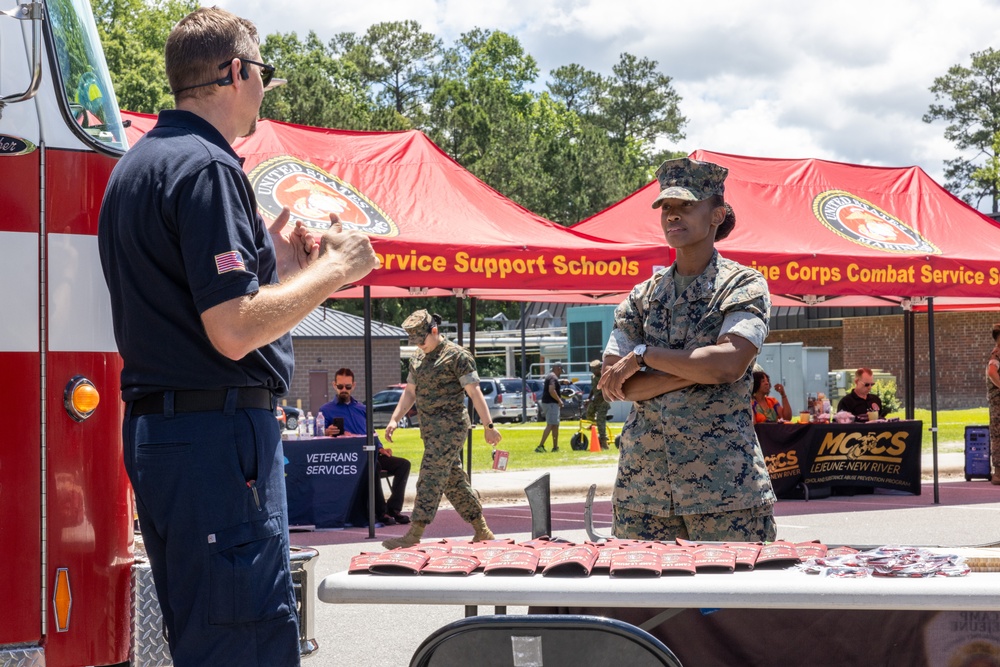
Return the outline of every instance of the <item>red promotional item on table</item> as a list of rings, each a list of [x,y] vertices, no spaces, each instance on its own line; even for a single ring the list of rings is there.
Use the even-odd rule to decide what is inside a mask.
[[[542,571],[543,576],[589,576],[598,557],[598,549],[590,545],[578,545],[567,547],[552,557]]]
[[[664,574],[677,574],[694,575],[696,572],[695,556],[693,550],[682,547],[676,547],[672,550],[668,551],[661,551],[656,554],[659,555],[661,571]]]
[[[480,566],[479,560],[473,556],[457,555],[445,552],[437,554],[433,554],[426,563],[420,570],[420,575],[451,575],[466,576],[475,570]]]
[[[718,571],[730,572],[734,571],[736,567],[736,552],[723,546],[707,545],[702,545],[693,549],[695,567],[698,572],[707,571],[720,572]]]
[[[797,549],[795,544],[784,541],[775,541],[775,542],[763,545],[755,563],[755,567],[785,567],[797,564],[801,562]]]
[[[493,558],[509,550],[517,547],[512,543],[506,543],[502,544],[496,544],[478,547],[475,549],[474,554],[480,561],[480,567],[482,567]]]
[[[537,570],[538,562],[538,554],[536,550],[522,547],[512,547],[491,558],[483,564],[483,570],[485,575],[534,575]]]
[[[550,543],[549,545],[536,548],[539,555],[539,561],[538,565],[540,569],[544,569],[552,559],[556,557],[562,550],[571,546],[577,546],[573,543]]]
[[[439,554],[448,554],[451,550],[450,546],[434,543],[421,543],[411,548],[417,549],[431,556]]]
[[[364,552],[352,557],[348,569],[348,574],[366,574],[371,573],[369,569],[374,560],[385,552]]]
[[[427,553],[413,549],[396,549],[381,553],[371,564],[368,570],[374,574],[385,574],[394,575],[398,574],[417,575],[430,558]]]
[[[800,560],[806,560],[812,558],[822,558],[827,554],[828,548],[817,540],[798,543],[794,544]]]
[[[465,544],[455,544],[450,547],[450,553],[458,555],[465,555],[476,556],[477,552],[479,548],[470,543]]]
[[[596,547],[598,551],[598,556],[592,569],[593,573],[609,571],[613,554],[622,550],[618,545],[604,545],[591,545]]]
[[[736,553],[736,567],[739,569],[747,569],[752,570],[758,557],[761,548],[760,544],[745,542],[737,542],[735,543],[725,543],[723,546],[732,550]]]
[[[659,577],[662,571],[661,562],[662,554],[647,548],[632,548],[621,550],[611,556],[610,576],[623,578],[632,577]]]

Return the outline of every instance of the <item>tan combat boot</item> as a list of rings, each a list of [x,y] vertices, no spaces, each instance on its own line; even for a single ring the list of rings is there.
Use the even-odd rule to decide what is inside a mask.
[[[475,530],[475,534],[472,538],[472,542],[477,542],[495,539],[495,535],[486,524],[484,516],[480,515],[477,519],[473,520],[471,523]]]
[[[389,539],[382,542],[382,546],[386,549],[393,549],[405,547],[411,547],[419,544],[426,526],[426,523],[416,522],[412,522],[408,531],[404,536]]]

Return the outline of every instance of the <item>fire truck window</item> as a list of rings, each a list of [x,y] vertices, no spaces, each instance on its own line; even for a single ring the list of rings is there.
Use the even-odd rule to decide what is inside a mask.
[[[124,150],[126,144],[121,120],[104,55],[97,35],[89,0],[50,0],[46,4],[52,43],[56,50],[57,71],[53,73],[62,81],[60,87],[74,124],[87,139],[107,147]]]

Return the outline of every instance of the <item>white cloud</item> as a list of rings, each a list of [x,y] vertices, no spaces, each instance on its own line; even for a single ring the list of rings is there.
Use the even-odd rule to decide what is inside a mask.
[[[608,74],[623,51],[656,60],[683,98],[680,111],[689,119],[685,139],[676,149],[704,148],[722,152],[775,157],[814,157],[888,166],[918,164],[941,182],[943,161],[958,154],[943,137],[944,123],[925,124],[921,119],[933,97],[928,88],[955,63],[968,64],[971,52],[1000,47],[996,26],[1000,25],[1000,5],[989,0],[844,0],[838,3],[805,3],[800,0],[703,0],[691,3],[658,3],[636,0],[495,0],[487,4],[456,0],[385,0],[363,3],[340,0],[302,0],[290,6],[255,0],[218,0],[218,4],[255,21],[263,33],[313,30],[325,41],[341,31],[362,32],[375,22],[413,19],[448,44],[475,26],[514,33],[538,63],[543,77],[556,66],[574,63]]]

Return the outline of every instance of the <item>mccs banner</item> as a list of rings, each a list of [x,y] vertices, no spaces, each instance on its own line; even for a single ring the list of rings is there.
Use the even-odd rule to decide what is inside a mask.
[[[878,421],[868,424],[756,424],[755,428],[775,492],[780,497],[792,496],[798,483],[811,485],[880,487],[920,495],[922,421]]]

